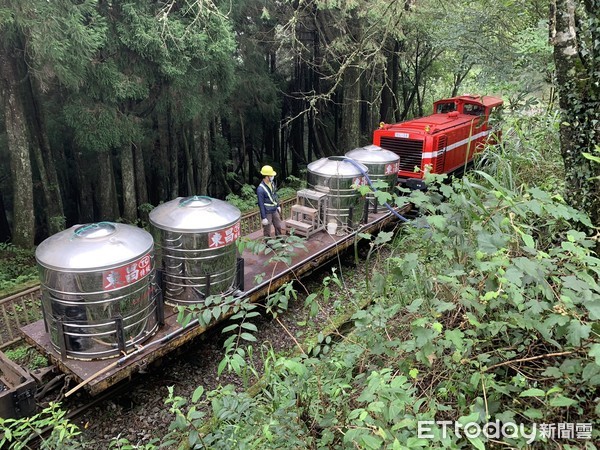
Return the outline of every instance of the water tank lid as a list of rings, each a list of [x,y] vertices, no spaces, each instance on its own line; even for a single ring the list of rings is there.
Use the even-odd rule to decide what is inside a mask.
[[[178,232],[206,232],[220,230],[236,223],[241,219],[241,211],[236,207],[224,201],[205,196],[191,196],[189,197],[180,197],[160,205],[151,211],[149,217],[151,224],[160,229]]]
[[[73,233],[74,234],[73,238],[78,239],[91,239],[103,237],[113,234],[117,230],[114,224],[107,222],[100,222],[98,223],[93,223],[88,225],[84,225],[78,226]]]
[[[394,163],[399,161],[400,157],[393,152],[382,148],[376,145],[370,145],[362,147],[356,148],[347,152],[346,156],[364,164],[381,164]]]
[[[153,249],[153,240],[151,235],[144,230],[131,225],[107,222],[99,222],[82,225],[75,225],[44,240],[37,248],[35,254],[38,264],[49,269],[61,271],[87,271],[117,267],[138,259]]]
[[[357,167],[342,156],[333,156],[331,157],[326,157],[310,163],[307,167],[308,171],[319,175],[332,176],[343,178],[348,178],[363,175]],[[364,165],[360,163],[357,163],[364,172],[368,173],[368,168]]]

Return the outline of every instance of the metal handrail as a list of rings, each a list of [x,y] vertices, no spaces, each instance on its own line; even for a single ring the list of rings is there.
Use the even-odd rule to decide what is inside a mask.
[[[16,293],[4,298],[0,298],[0,305],[14,300],[37,291],[41,288],[39,284]]]

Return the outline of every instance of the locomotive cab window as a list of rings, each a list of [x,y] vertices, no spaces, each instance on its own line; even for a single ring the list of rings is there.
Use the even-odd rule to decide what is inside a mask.
[[[456,110],[456,104],[453,102],[448,102],[444,103],[441,103],[437,105],[436,110],[435,112],[439,114],[447,113]]]
[[[484,115],[485,111],[485,109],[483,106],[474,104],[468,104],[468,103],[463,106],[463,110],[464,114],[471,115],[480,116]]]
[[[485,111],[485,107],[481,105],[472,104],[464,104],[463,109],[464,114],[471,115],[479,117],[475,124],[476,128],[483,126],[486,121]]]

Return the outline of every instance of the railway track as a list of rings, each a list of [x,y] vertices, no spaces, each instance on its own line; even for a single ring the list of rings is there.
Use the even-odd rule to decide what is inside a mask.
[[[199,339],[180,348],[175,355],[166,356],[164,360],[155,362],[144,374],[118,384],[95,396],[91,396],[84,389],[68,399],[63,398],[70,381],[62,375],[55,378],[55,386],[37,400],[43,404],[60,401],[67,412],[67,418],[78,425],[83,431],[84,439],[96,448],[107,448],[111,437],[119,434],[132,442],[146,442],[151,429],[158,434],[166,434],[170,419],[165,422],[163,400],[167,395],[167,385],[174,385],[178,395],[188,396],[201,384],[212,390],[220,384],[235,384],[241,391],[248,387],[245,382],[231,375],[217,375],[218,365],[223,355],[222,345],[224,338],[221,331],[229,323],[224,323],[204,333]],[[282,332],[282,324],[291,333],[299,333],[298,322],[307,321],[304,306],[305,292],[290,307],[279,323],[263,315],[255,321],[259,331],[256,336],[259,343],[272,345],[277,352],[291,352],[297,347],[293,337]],[[332,265],[339,272],[353,271],[347,278],[357,279],[352,252],[350,251],[318,270],[307,284],[307,290],[318,289],[325,277],[330,275]],[[326,315],[329,311],[324,311],[315,321],[315,325],[326,327],[331,324],[331,317]],[[51,434],[52,428],[42,429],[36,443]],[[259,357],[255,355],[253,364],[260,366]],[[351,328],[344,324],[345,331]]]
[[[221,385],[234,385],[238,391],[253,390],[255,385],[260,384],[260,378],[243,379],[231,374],[224,373],[218,376],[218,367],[223,355],[223,342],[226,337],[220,333],[225,324],[201,336],[201,341],[182,350],[182,354],[174,357],[160,367],[154,367],[121,395],[109,396],[103,403],[97,403],[94,407],[77,411],[76,423],[83,429],[86,440],[93,442],[100,448],[108,447],[108,436],[115,436],[117,431],[132,443],[147,443],[152,437],[165,435],[173,418],[166,411],[163,402],[168,394],[167,386],[174,386],[175,395],[190,398],[196,387],[203,385],[206,391],[215,389]],[[312,321],[313,328],[322,330],[324,338],[331,336],[333,342],[353,330],[352,311],[345,307],[341,313],[333,306],[334,300],[322,308],[316,318],[310,318],[304,306],[305,294],[299,296],[285,313],[279,316],[279,322],[263,315],[255,323],[259,331],[255,335],[257,341],[254,346],[256,350],[249,365],[259,368],[263,365],[259,349],[263,345],[272,347],[275,352],[291,354],[298,351],[298,343],[306,349],[315,345],[317,333],[309,335],[304,326],[297,324]],[[358,280],[364,279],[364,267],[354,267],[354,253],[350,250],[338,259],[333,261],[312,275],[307,287],[307,291],[315,291],[322,287],[323,278],[331,275],[331,268],[335,266],[337,274],[341,272],[348,289],[352,288]],[[305,335],[306,339],[302,339],[299,335]],[[336,293],[334,289],[332,300]],[[88,394],[82,393],[82,398]],[[338,295],[342,298],[341,290]]]

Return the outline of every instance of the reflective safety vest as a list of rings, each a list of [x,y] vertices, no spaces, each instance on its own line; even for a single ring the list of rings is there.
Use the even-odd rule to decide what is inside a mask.
[[[266,218],[267,214],[276,212],[278,206],[276,193],[274,191],[275,188],[273,183],[273,191],[264,181],[259,184],[257,188],[257,192],[258,202],[262,219]]]
[[[277,203],[275,199],[276,197],[273,192],[263,180],[259,186],[260,189],[262,187],[265,192],[266,193],[269,200],[269,202],[264,202],[264,205],[267,206],[272,207],[276,207]]]

